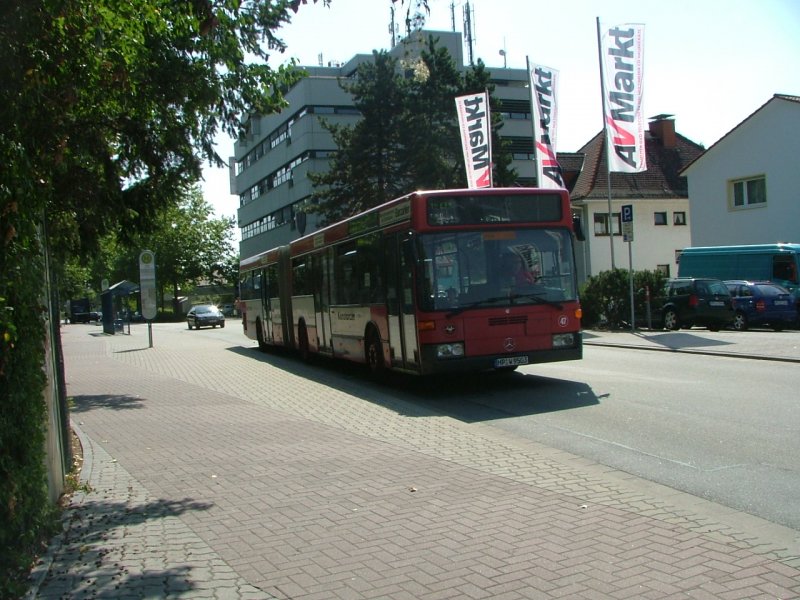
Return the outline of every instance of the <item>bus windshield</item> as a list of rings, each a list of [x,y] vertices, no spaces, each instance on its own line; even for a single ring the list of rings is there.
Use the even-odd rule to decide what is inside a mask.
[[[577,300],[577,285],[573,265],[571,234],[565,229],[509,229],[422,234],[419,238],[422,268],[419,274],[419,302],[421,310],[464,310],[477,307],[529,304],[557,303]]]

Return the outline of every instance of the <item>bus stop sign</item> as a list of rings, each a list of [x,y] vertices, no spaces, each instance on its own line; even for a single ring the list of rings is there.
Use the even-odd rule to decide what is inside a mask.
[[[155,318],[157,314],[155,264],[155,256],[153,252],[149,250],[143,250],[140,254],[139,258],[140,276],[140,290],[142,306],[142,316],[149,321]]]

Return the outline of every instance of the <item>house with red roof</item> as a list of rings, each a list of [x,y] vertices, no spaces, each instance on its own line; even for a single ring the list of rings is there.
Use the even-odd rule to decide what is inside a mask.
[[[639,270],[660,270],[667,276],[675,276],[677,272],[677,257],[681,249],[690,244],[690,210],[688,184],[681,171],[703,154],[704,147],[677,133],[672,115],[659,115],[650,119],[649,130],[645,135],[647,170],[640,173],[608,173],[605,133],[599,133],[575,153],[559,153],[559,159],[571,197],[574,214],[580,218],[586,241],[576,243],[580,282],[612,267]],[[633,241],[623,241],[621,211],[626,204],[633,207]]]
[[[800,96],[776,94],[684,168],[681,173],[688,180],[690,223],[690,246],[709,246],[775,243],[779,242],[800,243],[800,191],[796,176],[800,167]]]

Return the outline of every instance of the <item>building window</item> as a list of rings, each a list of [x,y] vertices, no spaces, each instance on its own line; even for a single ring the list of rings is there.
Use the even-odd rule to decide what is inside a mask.
[[[665,277],[669,278],[670,276],[670,265],[668,264],[659,264],[657,265],[656,266],[656,271],[660,273]]]
[[[683,211],[673,212],[673,225],[678,226],[686,226],[686,213]]]
[[[605,236],[609,235],[608,218],[608,213],[594,213],[594,230],[595,236]],[[621,224],[620,213],[612,213],[613,235],[617,236],[621,235]]]
[[[654,225],[659,226],[663,226],[667,225],[667,212],[654,212]]]
[[[765,205],[767,201],[766,194],[766,180],[764,176],[731,181],[729,183],[729,200],[731,208],[735,210]]]

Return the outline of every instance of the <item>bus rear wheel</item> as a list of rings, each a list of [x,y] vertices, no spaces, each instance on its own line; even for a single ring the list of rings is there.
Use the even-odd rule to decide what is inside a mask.
[[[370,375],[374,378],[378,378],[385,373],[385,366],[381,342],[377,331],[371,329],[367,335],[366,340],[365,356]]]

